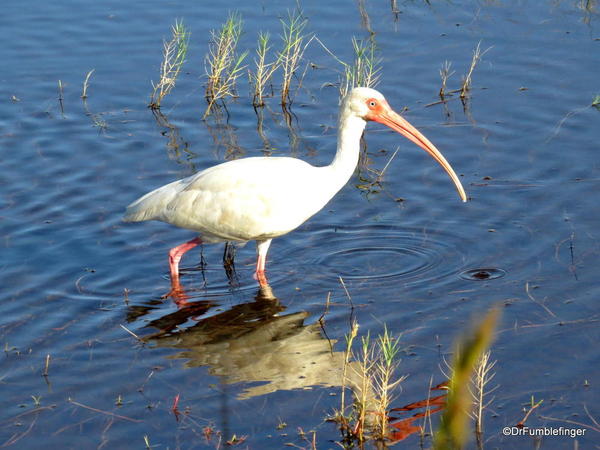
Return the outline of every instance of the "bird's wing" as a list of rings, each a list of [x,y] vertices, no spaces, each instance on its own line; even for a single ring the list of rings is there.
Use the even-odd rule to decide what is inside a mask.
[[[291,231],[320,209],[310,206],[312,183],[311,177],[318,169],[299,159],[282,157],[256,157],[231,161],[213,167],[185,179],[168,184],[147,194],[129,206],[125,217],[126,221],[160,220],[180,227],[194,230],[221,240],[249,240],[273,237]]]

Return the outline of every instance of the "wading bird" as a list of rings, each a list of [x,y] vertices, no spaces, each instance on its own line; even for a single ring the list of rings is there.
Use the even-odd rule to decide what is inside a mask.
[[[182,291],[178,265],[184,253],[202,243],[255,240],[257,244],[257,260],[255,276],[261,286],[268,286],[265,270],[266,256],[272,239],[292,231],[324,207],[333,196],[347,183],[358,163],[361,136],[368,121],[375,121],[388,126],[427,151],[448,173],[455,185],[462,200],[467,201],[465,192],[454,170],[432,143],[408,122],[390,108],[383,95],[374,89],[360,87],[353,89],[344,99],[339,112],[337,151],[331,164],[317,168],[302,160],[290,157],[251,157],[225,162],[178,181],[172,182],[145,195],[128,206],[124,219],[130,222],[158,220],[198,232],[199,236],[170,250],[169,259],[172,295]]]

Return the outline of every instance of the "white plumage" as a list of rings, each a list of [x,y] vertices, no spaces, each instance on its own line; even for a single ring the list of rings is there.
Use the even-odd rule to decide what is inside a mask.
[[[258,258],[256,276],[261,285],[267,284],[264,268],[267,250],[272,238],[282,235],[296,228],[321,209],[346,183],[357,165],[360,148],[360,138],[368,120],[375,120],[394,129],[430,153],[450,175],[464,202],[466,196],[458,178],[449,164],[435,147],[419,132],[390,108],[382,94],[370,88],[355,88],[346,97],[341,107],[338,128],[338,148],[333,162],[328,166],[316,167],[296,158],[284,157],[252,157],[222,163],[181,180],[170,183],[145,195],[128,206],[124,220],[132,222],[151,220],[158,220],[198,232],[200,237],[171,250],[170,259],[172,293],[180,291],[178,264],[183,253],[201,242],[245,241],[256,240],[258,245]]]

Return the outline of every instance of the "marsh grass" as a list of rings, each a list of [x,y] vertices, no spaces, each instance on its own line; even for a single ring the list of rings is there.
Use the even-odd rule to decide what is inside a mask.
[[[230,13],[228,18],[219,30],[212,30],[208,53],[205,58],[205,69],[207,77],[205,96],[208,103],[204,116],[206,118],[217,101],[221,101],[228,97],[236,97],[236,80],[243,72],[246,67],[243,63],[248,53],[246,50],[241,54],[237,54],[237,48],[243,25],[242,17],[237,13]]]
[[[492,48],[490,47],[483,51],[481,51],[481,40],[477,45],[473,52],[471,63],[468,70],[466,74],[463,78],[461,87],[460,92],[460,98],[464,100],[468,95],[469,90],[470,92],[472,81],[472,76],[475,69],[477,65],[480,61],[483,56]]]
[[[438,92],[439,100],[425,105],[425,107],[433,106],[441,103],[445,105],[451,95],[458,93],[463,105],[465,112],[467,112],[468,108],[467,103],[472,85],[472,79],[475,69],[485,54],[493,48],[489,47],[482,51],[481,48],[481,40],[474,49],[469,67],[462,79],[460,88],[452,90],[448,90],[448,81],[455,72],[451,70],[452,63],[448,61],[444,61],[440,70],[441,86]]]
[[[372,38],[367,40],[360,40],[352,36],[352,43],[354,54],[354,59],[352,64],[348,64],[341,61],[344,66],[344,77],[340,84],[340,102],[354,87],[375,87],[379,82],[381,75],[381,65],[382,59],[378,56],[375,42]]]
[[[406,377],[396,377],[398,365],[399,339],[392,336],[385,326],[383,334],[372,340],[369,332],[360,338],[358,350],[352,350],[358,334],[358,324],[353,320],[350,332],[346,337],[346,345],[342,381],[341,409],[337,413],[334,419],[339,425],[345,442],[349,443],[356,442],[361,446],[368,440],[383,442],[388,434],[388,413],[390,404],[394,397],[394,391]],[[345,393],[347,386],[353,391],[353,401],[349,413]]]
[[[253,87],[253,107],[261,107],[265,105],[264,98],[265,94],[265,90],[270,83],[271,78],[279,66],[279,61],[277,60],[271,62],[267,62],[267,54],[271,48],[269,44],[270,38],[269,33],[260,32],[258,38],[258,43],[256,51],[255,66],[255,72],[249,71],[250,82]]]
[[[283,48],[279,51],[276,63],[282,70],[281,103],[284,108],[293,100],[293,96],[291,92],[292,80],[299,68],[306,47],[310,41],[304,33],[308,20],[304,18],[300,9],[293,12],[289,12],[286,20],[282,19],[280,20],[283,30],[281,37],[283,42]]]
[[[376,418],[381,439],[384,439],[388,434],[388,411],[393,398],[394,389],[406,378],[404,376],[396,379],[395,375],[399,364],[398,353],[400,349],[399,344],[400,338],[392,336],[385,325],[383,334],[379,336],[376,344],[379,353],[376,358],[374,369],[375,393],[377,397],[376,407],[377,405]]]
[[[472,382],[474,372],[478,363],[491,344],[500,313],[500,309],[494,308],[479,323],[470,335],[463,337],[455,346],[454,356],[450,367],[451,373],[449,379],[446,408],[442,416],[440,425],[434,437],[434,449],[438,450],[447,449],[459,449],[463,448],[468,438],[467,424],[473,407],[473,399],[469,389]]]
[[[171,30],[172,34],[171,39],[163,41],[163,59],[160,69],[160,78],[158,83],[151,82],[153,89],[150,102],[149,107],[153,109],[160,109],[162,99],[170,93],[174,86],[184,63],[187,55],[190,33],[186,28],[182,21],[176,21]]]

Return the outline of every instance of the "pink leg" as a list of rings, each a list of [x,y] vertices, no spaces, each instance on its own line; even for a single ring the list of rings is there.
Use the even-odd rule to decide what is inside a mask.
[[[257,253],[258,253],[256,269],[254,277],[259,283],[261,287],[267,287],[268,283],[265,272],[266,258],[267,253],[269,247],[271,243],[271,239],[264,241],[257,241]]]
[[[167,296],[171,295],[182,290],[179,280],[179,263],[182,257],[186,252],[202,243],[201,239],[197,237],[185,243],[173,248],[169,252],[169,261],[171,281],[171,292]]]

